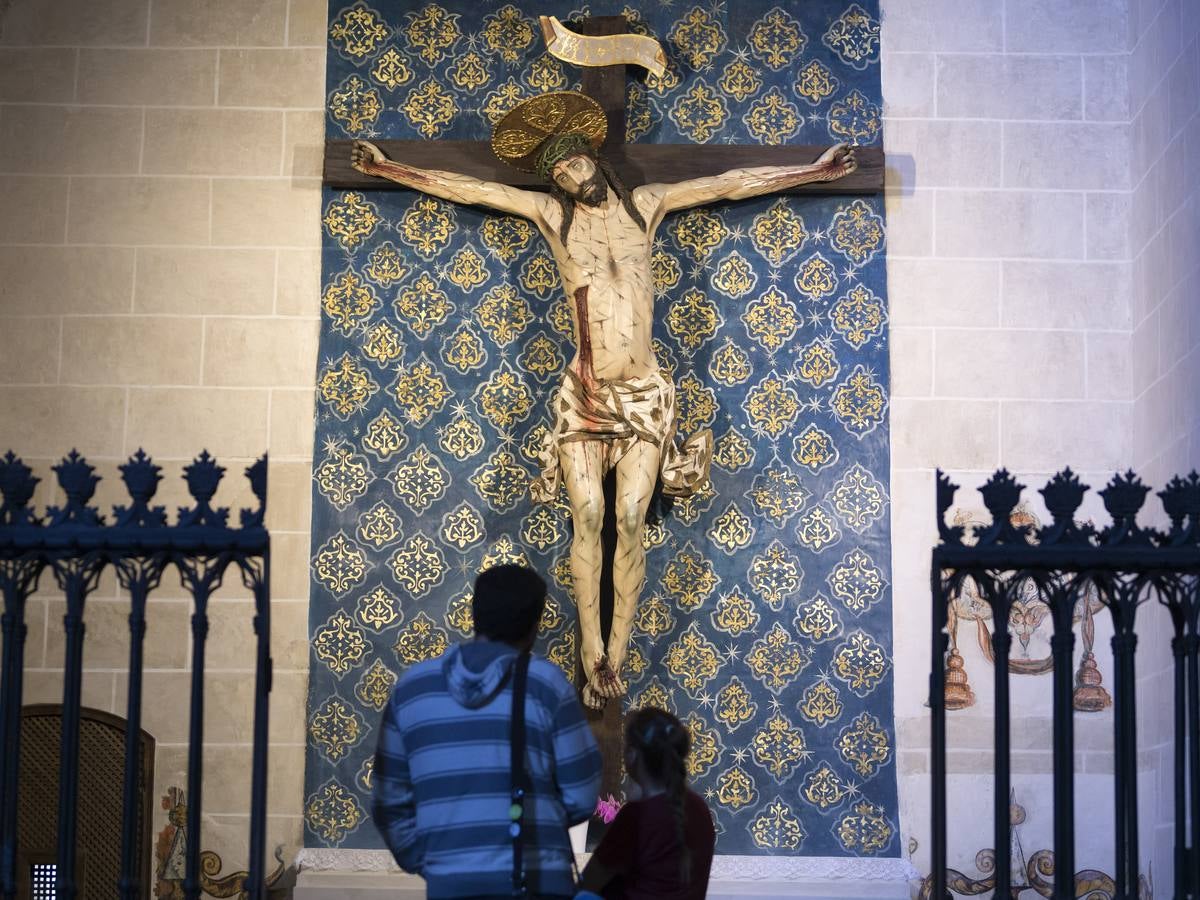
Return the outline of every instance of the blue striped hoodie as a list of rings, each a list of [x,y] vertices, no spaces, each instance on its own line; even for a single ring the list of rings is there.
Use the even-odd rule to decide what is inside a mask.
[[[517,651],[507,644],[481,640],[453,646],[444,656],[412,666],[398,682],[384,713],[375,763],[374,820],[401,868],[425,878],[429,899],[511,895],[512,842],[509,836],[511,677]],[[526,764],[533,790],[526,804],[524,857],[531,897],[573,895],[568,827],[588,819],[596,807],[602,760],[573,688],[555,665],[534,656],[529,667],[526,706]]]

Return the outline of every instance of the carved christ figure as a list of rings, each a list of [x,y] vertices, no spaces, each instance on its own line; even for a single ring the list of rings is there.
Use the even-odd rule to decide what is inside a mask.
[[[582,663],[587,679],[582,700],[594,709],[626,692],[621,673],[646,568],[642,537],[647,508],[660,478],[666,495],[687,496],[706,483],[713,439],[708,429],[677,445],[674,432],[674,385],[659,365],[652,347],[654,288],[650,262],[654,233],[668,213],[717,201],[749,198],[812,182],[833,181],[855,170],[857,163],[847,145],[833,146],[812,164],[735,169],[719,175],[667,184],[648,184],[629,190],[596,150],[604,138],[604,115],[594,100],[577,92],[558,92],[523,101],[498,124],[491,144],[505,161],[540,173],[550,184],[550,193],[527,190],[453,173],[420,169],[389,160],[374,144],[356,140],[352,153],[353,168],[452,202],[483,206],[529,219],[536,224],[552,250],[573,315],[577,351],[552,402],[553,423],[540,459],[542,470],[531,486],[534,500],[551,502],[564,482],[573,521],[570,567],[580,622]],[[603,478],[615,468],[617,543],[613,563],[614,609],[607,647],[600,629],[601,529],[604,511]]]

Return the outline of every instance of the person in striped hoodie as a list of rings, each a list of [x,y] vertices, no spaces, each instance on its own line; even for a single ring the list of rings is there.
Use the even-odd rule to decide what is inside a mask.
[[[401,869],[424,877],[429,899],[513,897],[512,767],[510,738],[513,676],[519,655],[531,652],[545,603],[546,583],[535,572],[520,565],[501,565],[482,572],[475,582],[473,603],[476,639],[451,647],[442,657],[415,664],[400,678],[384,712],[374,770],[373,818]],[[529,787],[524,803],[522,858],[530,898],[570,897],[574,894],[573,859],[567,828],[588,819],[596,808],[602,761],[574,689],[555,664],[535,656],[529,661],[525,706],[525,763]]]

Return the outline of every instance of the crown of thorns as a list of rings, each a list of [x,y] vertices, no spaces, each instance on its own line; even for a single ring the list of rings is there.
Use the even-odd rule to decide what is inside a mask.
[[[552,137],[546,141],[538,157],[535,167],[535,171],[541,179],[549,180],[554,166],[562,160],[581,153],[590,153],[592,147],[590,139],[584,134],[577,132],[571,132]]]

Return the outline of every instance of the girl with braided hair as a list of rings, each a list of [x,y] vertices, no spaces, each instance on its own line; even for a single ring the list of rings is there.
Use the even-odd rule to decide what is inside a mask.
[[[703,799],[687,787],[686,758],[691,744],[687,728],[670,712],[647,706],[631,714],[626,724],[625,768],[632,781],[629,796],[596,849],[581,877],[580,889],[610,900],[703,900],[706,893],[715,840],[714,823]]]

